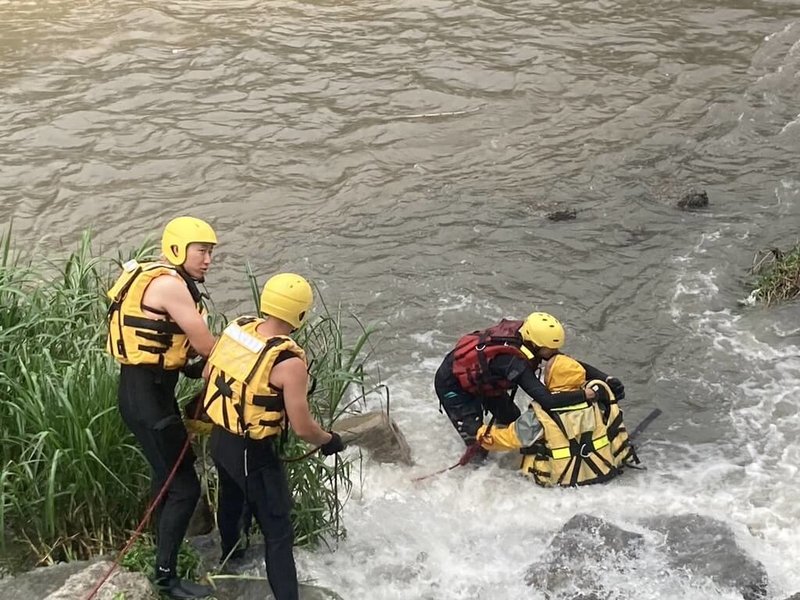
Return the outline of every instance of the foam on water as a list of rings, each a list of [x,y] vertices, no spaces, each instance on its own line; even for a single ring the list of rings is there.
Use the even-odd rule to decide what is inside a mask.
[[[741,547],[765,565],[771,581],[771,596],[781,598],[800,589],[800,549],[797,465],[800,458],[800,419],[793,399],[800,386],[800,349],[786,339],[797,333],[796,324],[776,323],[765,342],[758,321],[728,309],[708,309],[720,290],[716,270],[698,271],[696,258],[720,240],[719,233],[705,234],[688,256],[678,259],[671,313],[679,334],[697,349],[685,370],[666,366],[655,378],[690,387],[696,402],[718,402],[720,432],[699,443],[681,434],[681,422],[644,445],[639,453],[649,470],[629,473],[609,484],[579,489],[541,489],[515,472],[517,458],[510,455],[493,457],[485,466],[458,468],[414,484],[412,479],[455,463],[463,448],[446,418],[438,412],[431,381],[442,354],[438,331],[418,336],[419,343],[430,343],[430,354],[391,380],[393,414],[410,443],[417,465],[409,467],[365,463],[364,486],[355,490],[344,511],[349,535],[334,553],[299,552],[300,573],[351,598],[420,599],[452,600],[491,596],[496,599],[543,598],[543,594],[523,583],[528,565],[545,556],[550,538],[574,513],[590,513],[642,534],[651,541],[646,554],[629,572],[603,572],[604,579],[612,588],[644,600],[697,598],[730,599],[741,597],[706,580],[692,580],[685,573],[665,571],[658,547],[662,539],[639,524],[642,517],[693,512],[720,519],[731,526]],[[686,413],[686,426],[711,427],[702,413]]]

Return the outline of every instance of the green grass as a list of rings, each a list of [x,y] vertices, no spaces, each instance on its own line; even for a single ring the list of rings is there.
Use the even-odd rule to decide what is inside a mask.
[[[0,551],[17,552],[20,542],[29,550],[34,562],[43,563],[81,558],[120,549],[143,516],[149,494],[149,468],[135,441],[122,422],[117,409],[118,365],[105,352],[106,291],[119,271],[122,255],[115,260],[92,255],[89,233],[65,259],[34,267],[13,250],[10,231],[0,238],[0,432]],[[330,314],[322,301],[318,303],[318,318],[299,331],[298,340],[313,359],[311,372],[319,382],[311,400],[312,411],[325,428],[373,389],[365,385],[371,328],[362,328],[353,343],[342,333],[341,313]],[[316,543],[345,533],[339,515],[351,486],[351,462],[315,455],[308,460],[286,463],[295,502],[293,515],[298,544]],[[302,455],[309,447],[292,435],[283,451],[287,458]],[[187,399],[197,387],[196,381],[180,384],[180,399]],[[211,498],[216,495],[213,470],[206,471],[206,483]],[[133,250],[134,257],[151,253],[149,246]],[[198,441],[196,452],[202,456],[206,444]]]
[[[151,575],[155,561],[156,550],[153,537],[147,533],[136,540],[119,564],[132,571],[136,571]],[[179,550],[177,568],[177,577],[196,581],[200,575],[201,559],[198,553],[190,544],[184,543]]]
[[[800,242],[788,251],[784,252],[776,248],[758,253],[755,258],[752,272],[756,277],[754,294],[757,299],[768,306],[800,297]]]

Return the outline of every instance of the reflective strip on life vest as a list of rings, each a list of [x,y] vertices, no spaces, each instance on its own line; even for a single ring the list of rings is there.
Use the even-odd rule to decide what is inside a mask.
[[[570,458],[572,455],[569,447],[555,448],[551,452],[553,459],[557,460]],[[605,435],[598,438],[594,439],[592,443],[594,450],[599,450],[610,443],[609,438]]]
[[[558,408],[550,409],[554,412],[567,412],[575,410],[585,409],[589,407],[589,404],[586,402],[576,404]]]

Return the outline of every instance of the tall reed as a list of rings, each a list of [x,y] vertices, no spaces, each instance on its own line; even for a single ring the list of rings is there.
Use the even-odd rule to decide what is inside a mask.
[[[0,429],[3,433],[0,469],[0,544],[4,545],[6,532],[27,543],[40,562],[83,557],[115,548],[136,522],[142,508],[143,494],[148,478],[139,450],[135,447],[116,410],[118,369],[104,352],[105,285],[100,265],[109,262],[92,256],[88,233],[60,267],[51,264],[35,269],[10,253],[10,235],[4,238],[0,280]]]
[[[0,238],[0,474],[0,552],[11,539],[26,543],[38,563],[83,558],[119,548],[142,516],[149,494],[149,468],[135,441],[122,422],[117,411],[118,366],[105,351],[106,290],[118,272],[118,262],[92,255],[90,234],[84,235],[76,250],[63,261],[34,267],[13,251],[10,232]],[[313,413],[327,427],[354,401],[364,394],[366,342],[372,330],[365,329],[352,345],[345,340],[338,316],[327,314],[302,331],[300,341],[315,358],[312,372],[319,382],[312,400]],[[342,499],[350,488],[350,463],[316,457],[287,464],[295,501],[294,519],[298,543],[314,543],[343,531],[339,518]],[[306,450],[305,444],[291,436],[283,454],[296,457]],[[148,253],[146,247],[133,251],[134,256]],[[182,386],[184,399],[191,387]]]

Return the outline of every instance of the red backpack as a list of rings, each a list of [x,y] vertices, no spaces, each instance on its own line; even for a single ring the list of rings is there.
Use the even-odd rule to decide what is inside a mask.
[[[500,377],[490,375],[488,365],[491,360],[498,355],[507,354],[524,357],[520,349],[522,339],[518,332],[523,322],[503,319],[498,324],[484,330],[472,332],[461,337],[456,344],[454,352],[453,372],[463,390],[473,394],[488,396],[498,395],[504,391],[511,388],[514,384]]]

